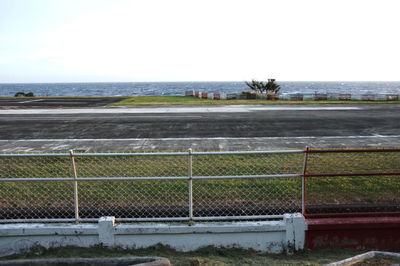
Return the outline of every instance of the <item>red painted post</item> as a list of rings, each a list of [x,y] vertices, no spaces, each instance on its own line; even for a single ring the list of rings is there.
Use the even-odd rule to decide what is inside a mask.
[[[357,153],[363,153],[367,152],[367,153],[386,152],[400,152],[400,149],[398,148],[382,148],[378,149],[348,149],[344,150],[338,149],[316,149],[310,150],[307,152],[312,153],[350,153],[348,152]]]
[[[306,214],[306,202],[307,198],[306,191],[306,179],[307,165],[309,148],[307,146],[304,152],[303,170],[302,179],[302,215],[305,216]]]

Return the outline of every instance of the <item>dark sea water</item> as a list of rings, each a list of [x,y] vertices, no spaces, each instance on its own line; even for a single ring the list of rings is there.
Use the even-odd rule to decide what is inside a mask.
[[[151,95],[184,95],[186,90],[196,90],[214,93],[218,92],[223,93],[235,93],[250,89],[242,82],[124,82],[112,83],[46,83],[0,84],[0,96],[14,96],[16,92],[33,92],[35,96],[128,96]],[[277,82],[281,87],[280,93],[340,93],[363,94],[377,93],[382,94],[400,94],[400,82]]]

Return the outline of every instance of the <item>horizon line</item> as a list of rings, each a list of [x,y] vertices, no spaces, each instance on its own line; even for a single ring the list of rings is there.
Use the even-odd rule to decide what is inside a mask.
[[[201,81],[197,80],[193,81],[182,81],[178,80],[176,81],[71,81],[61,82],[63,81],[50,82],[46,81],[42,82],[0,82],[0,84],[64,84],[68,83],[72,84],[83,83],[223,83],[240,82],[244,82],[248,80],[238,80],[212,81],[214,80]],[[400,80],[283,80],[279,81],[276,81],[277,83],[282,82],[288,83],[293,82],[350,82],[366,82],[364,83],[373,82],[400,82]],[[253,79],[256,80],[265,81],[262,79]]]

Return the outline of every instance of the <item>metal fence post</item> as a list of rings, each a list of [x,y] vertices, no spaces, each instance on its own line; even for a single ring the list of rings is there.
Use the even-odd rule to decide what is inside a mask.
[[[74,157],[73,150],[71,150],[69,151],[72,164],[73,173],[75,181],[74,182],[74,204],[75,222],[78,223],[79,221],[79,213],[78,194],[78,183],[76,179],[77,179],[77,171],[75,162]]]
[[[309,148],[308,145],[304,151],[303,171],[302,178],[302,199],[301,206],[303,217],[306,213],[306,179],[305,175],[306,175],[307,170],[308,152]]]
[[[192,225],[193,217],[193,191],[192,168],[192,162],[193,164],[192,158],[193,160],[192,150],[190,147],[188,150],[188,176],[189,202],[189,226]]]

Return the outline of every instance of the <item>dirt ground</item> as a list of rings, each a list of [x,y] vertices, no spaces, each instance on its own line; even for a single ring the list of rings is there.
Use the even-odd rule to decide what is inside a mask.
[[[40,247],[32,249],[29,253],[21,255],[16,255],[0,258],[1,260],[10,259],[27,259],[50,258],[60,258],[81,257],[88,258],[99,257],[158,256],[167,258],[171,261],[172,265],[208,266],[239,265],[320,265],[345,259],[366,252],[358,250],[336,249],[313,251],[306,250],[293,255],[279,254],[266,254],[254,252],[255,251],[233,248],[229,249],[221,248],[208,247],[192,252],[179,252],[164,246],[158,245],[150,248],[133,250],[129,249],[108,249],[101,247],[85,248],[67,247],[63,248],[47,249]]]

